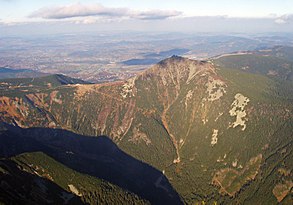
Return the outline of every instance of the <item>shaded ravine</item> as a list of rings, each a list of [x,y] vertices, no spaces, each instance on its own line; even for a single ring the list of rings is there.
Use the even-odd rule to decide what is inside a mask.
[[[79,172],[103,179],[117,185],[122,188],[128,190],[149,201],[153,204],[182,204],[180,197],[169,182],[167,178],[158,170],[151,166],[136,159],[120,150],[117,145],[112,142],[108,137],[92,137],[79,135],[65,130],[44,128],[32,128],[24,129],[5,124],[3,129],[0,125],[0,157],[11,157],[26,152],[32,152],[41,151],[59,162],[70,168]]]
[[[28,172],[21,169],[18,164],[13,161],[9,159],[0,159],[0,168],[6,172],[0,172],[0,179],[1,183],[0,188],[0,205],[2,201],[5,204],[53,204],[52,201],[55,204],[84,204],[79,197],[74,195],[47,178],[32,174]],[[38,184],[42,184],[47,187],[51,187],[48,189],[37,189]],[[66,200],[61,196],[65,194],[70,197]],[[13,186],[6,186],[11,184]]]
[[[161,119],[164,127],[170,137],[170,138],[175,149],[177,158],[173,160],[173,164],[180,163],[180,159],[179,146],[177,141],[175,137],[170,131],[168,123],[166,118],[167,112],[169,109],[171,104],[176,101],[177,97],[176,97],[174,101],[171,103],[165,108],[164,109],[161,116]]]

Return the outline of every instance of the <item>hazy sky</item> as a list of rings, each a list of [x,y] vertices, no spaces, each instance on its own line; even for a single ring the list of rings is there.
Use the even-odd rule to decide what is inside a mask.
[[[6,33],[14,29],[26,29],[33,24],[38,24],[47,25],[46,29],[51,28],[51,31],[56,30],[56,33],[62,27],[71,30],[86,29],[95,30],[130,30],[179,31],[200,31],[204,32],[217,31],[221,32],[225,31],[234,32],[293,32],[293,0],[98,0],[81,0],[79,1],[61,0],[0,0],[0,32]]]

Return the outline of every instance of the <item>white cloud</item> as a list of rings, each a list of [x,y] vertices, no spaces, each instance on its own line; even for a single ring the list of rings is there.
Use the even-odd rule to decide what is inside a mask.
[[[78,4],[74,4],[70,5],[55,7],[45,7],[38,10],[34,12],[29,16],[32,17],[38,17],[46,19],[63,19],[77,17],[98,16],[124,16],[127,11],[127,9],[123,8],[107,8],[99,4],[91,5],[83,5],[79,3]]]
[[[286,22],[286,20],[279,18],[277,20],[276,18],[274,22],[277,24],[285,24]]]
[[[100,4],[86,5],[80,3],[76,3],[78,4],[73,4],[64,6],[54,7],[48,7],[42,8],[32,13],[29,17],[33,18],[54,19],[66,19],[80,17],[92,17],[96,16],[112,18],[129,18],[147,20],[165,19],[178,16],[182,14],[182,12],[171,10],[173,11],[167,10],[151,10],[145,11],[135,10],[131,10],[127,8],[114,8],[106,7]]]
[[[85,17],[87,18],[83,18],[79,20],[77,20],[73,23],[78,24],[94,24],[98,22],[99,21],[95,18],[91,17]]]
[[[183,12],[173,10],[169,11],[159,10],[151,10],[147,11],[144,11],[134,12],[132,16],[132,17],[140,19],[148,20],[163,19],[169,18],[172,17],[180,16],[182,13]]]
[[[18,22],[11,20],[4,20],[0,19],[0,25],[11,26],[22,24],[26,23],[24,22]]]
[[[276,18],[274,22],[277,24],[286,24],[292,22],[293,22],[293,14],[287,14]]]

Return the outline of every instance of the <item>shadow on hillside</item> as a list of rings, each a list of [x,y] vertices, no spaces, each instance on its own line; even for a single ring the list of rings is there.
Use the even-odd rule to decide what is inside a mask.
[[[80,198],[65,190],[53,182],[47,179],[21,170],[15,162],[11,160],[7,159],[0,159],[0,168],[6,172],[0,172],[0,179],[1,183],[0,190],[0,202],[7,204],[45,204],[53,200],[55,204],[64,204],[65,200],[69,204],[84,204],[80,199]],[[64,198],[61,197],[64,196]]]
[[[79,135],[65,130],[44,128],[35,128],[23,129],[18,127],[14,127],[3,123],[0,127],[0,156],[9,157],[26,152],[33,152],[40,151],[50,156],[68,167],[77,171],[83,173],[103,179],[130,191],[149,201],[153,204],[183,204],[179,196],[173,188],[166,177],[159,171],[153,167],[136,159],[120,150],[117,145],[112,142],[109,138],[104,136],[98,137],[92,137]]]

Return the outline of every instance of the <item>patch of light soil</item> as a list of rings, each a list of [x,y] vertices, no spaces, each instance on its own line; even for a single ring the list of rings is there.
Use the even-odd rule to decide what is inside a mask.
[[[226,86],[226,84],[222,81],[218,79],[215,79],[211,77],[209,77],[208,82],[206,84],[208,96],[207,101],[211,101],[210,102],[220,99],[226,92],[225,88]]]
[[[82,196],[82,195],[74,185],[70,184],[68,186],[71,192],[78,196]]]
[[[151,140],[148,138],[147,134],[143,133],[145,132],[140,131],[139,127],[142,125],[140,123],[139,126],[134,128],[133,131],[133,135],[128,141],[132,142],[136,144],[136,143],[143,142],[147,145],[151,144]]]
[[[134,90],[133,90],[135,83],[135,78],[130,78],[132,79],[127,80],[125,84],[122,85],[121,97],[122,96],[124,98],[130,97],[134,96]]]
[[[235,95],[235,99],[231,105],[232,108],[231,109],[229,112],[230,116],[235,116],[236,118],[235,122],[229,125],[232,126],[234,128],[238,126],[241,126],[243,132],[246,128],[246,124],[245,124],[248,120],[246,117],[247,114],[246,113],[245,108],[249,101],[250,101],[249,98],[246,97],[239,93]]]
[[[185,101],[185,105],[187,109],[187,107],[188,101],[191,100],[191,99],[193,95],[193,91],[191,90],[189,90],[186,96]]]
[[[233,168],[234,167],[237,167],[238,161],[236,158],[232,163]]]
[[[216,143],[217,144],[218,139],[217,135],[218,137],[218,130],[217,129],[213,129],[212,140],[211,139],[211,144],[213,147]]]

